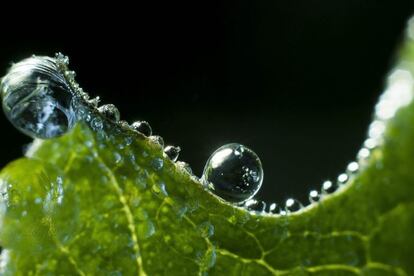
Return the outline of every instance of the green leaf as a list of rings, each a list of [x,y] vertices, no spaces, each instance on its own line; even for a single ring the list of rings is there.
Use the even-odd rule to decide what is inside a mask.
[[[182,167],[164,157],[160,146],[138,134],[106,121],[106,131],[92,131],[87,124],[81,123],[65,136],[44,141],[35,141],[27,156],[11,163],[0,173],[0,186],[3,197],[1,208],[0,240],[3,250],[0,268],[5,275],[199,275],[383,275],[414,275],[414,239],[412,235],[414,231],[414,104],[410,102],[413,92],[411,74],[414,70],[414,43],[411,39],[403,49],[402,60],[390,78],[389,86],[377,108],[377,122],[386,124],[385,133],[380,136],[380,145],[370,151],[370,158],[360,160],[360,168],[339,191],[300,211],[285,216],[253,213],[227,203],[205,190],[199,182]]]

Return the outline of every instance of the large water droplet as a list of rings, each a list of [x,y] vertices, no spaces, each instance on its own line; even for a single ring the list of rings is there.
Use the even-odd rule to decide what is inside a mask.
[[[262,165],[257,155],[251,150],[241,144],[233,143],[222,146],[213,153],[206,163],[203,174],[203,178],[205,185],[217,195],[228,201],[236,203],[245,201],[253,197],[259,190],[262,184],[263,178],[263,174]]]
[[[74,94],[72,89],[64,74],[62,67],[67,65],[58,62],[58,60],[50,57],[39,57],[33,56],[15,64],[11,67],[7,75],[3,77],[0,85],[0,89],[4,111],[7,117],[14,126],[25,134],[35,138],[45,139],[55,137],[63,134],[73,127],[76,119],[75,113],[73,110],[73,98]]]

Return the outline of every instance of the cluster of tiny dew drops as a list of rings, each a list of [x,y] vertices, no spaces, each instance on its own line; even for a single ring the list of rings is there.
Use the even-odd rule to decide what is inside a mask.
[[[13,65],[1,81],[0,88],[4,112],[12,124],[22,132],[34,138],[47,139],[59,136],[65,133],[73,127],[78,120],[87,121],[94,130],[101,131],[104,125],[102,117],[125,128],[129,128],[142,134],[162,147],[165,155],[182,168],[192,174],[189,164],[177,160],[181,149],[176,146],[164,146],[164,142],[161,136],[153,135],[151,127],[146,121],[138,121],[131,124],[125,121],[121,120],[119,111],[113,104],[99,105],[99,97],[91,99],[79,86],[75,80],[75,72],[68,70],[69,58],[59,53],[54,58],[41,56],[33,56]],[[274,213],[284,215],[304,209],[303,203],[291,198],[287,199],[283,207],[273,202],[267,206],[264,202],[253,199],[261,187],[263,180],[263,171],[260,159],[252,150],[240,144],[234,143],[222,146],[213,153],[206,163],[201,180],[205,188],[223,199],[238,206],[244,207],[252,211]],[[362,166],[366,165],[367,160],[374,148],[381,144],[382,135],[385,129],[385,123],[395,112],[398,107],[411,101],[413,80],[408,71],[396,71],[390,78],[389,90],[398,89],[399,93],[396,100],[395,94],[385,92],[381,98],[376,108],[375,119],[370,126],[367,139],[358,154],[357,161],[349,164],[345,173],[339,175],[337,181],[325,181],[320,191],[312,190],[309,194],[309,204],[315,203],[344,186]]]
[[[130,125],[125,121],[120,120],[120,113],[114,104],[106,104],[99,107],[100,97],[90,99],[88,94],[81,89],[75,80],[76,72],[68,70],[69,58],[58,52],[54,58],[42,56],[33,56],[12,65],[7,75],[2,78],[0,86],[4,112],[11,123],[23,133],[34,138],[47,139],[59,136],[65,133],[73,127],[77,121],[82,120],[89,122],[92,128],[98,131],[103,128],[103,122],[98,116],[94,116],[92,110],[97,110],[101,116],[113,122],[136,131],[146,136],[151,140],[163,147],[165,155],[173,161],[177,160],[181,147],[171,146],[165,146],[162,137],[152,134],[151,126],[145,121],[136,121]]]

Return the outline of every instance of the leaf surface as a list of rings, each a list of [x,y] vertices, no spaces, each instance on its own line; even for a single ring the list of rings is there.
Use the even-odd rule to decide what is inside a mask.
[[[206,275],[314,275],[414,275],[414,168],[414,104],[403,97],[411,99],[413,92],[414,44],[411,39],[402,50],[402,58],[390,78],[388,87],[381,102],[396,103],[387,110],[377,106],[377,114],[384,117],[385,132],[379,137],[381,144],[371,151],[368,158],[360,161],[360,168],[339,191],[300,211],[286,216],[253,213],[224,202],[204,189],[200,183],[183,168],[164,157],[161,147],[141,135],[106,122],[104,131],[94,131],[85,123],[81,123],[69,133],[59,138],[42,141],[35,141],[27,157],[12,162],[0,173],[0,186],[3,197],[1,203],[0,242],[4,248],[1,259],[0,268],[5,275]]]

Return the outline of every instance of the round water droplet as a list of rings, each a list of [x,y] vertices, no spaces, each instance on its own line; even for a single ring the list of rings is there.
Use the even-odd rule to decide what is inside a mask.
[[[120,165],[118,164],[122,163],[123,159],[121,154],[117,152],[114,152],[113,155],[114,159],[114,163]]]
[[[369,157],[370,153],[369,149],[365,148],[363,148],[358,152],[358,156],[357,156],[359,161],[365,161],[365,159],[367,159]]]
[[[127,121],[121,120],[119,122],[118,120],[118,124],[123,128],[128,129],[130,128],[130,126]]]
[[[152,129],[148,122],[144,121],[135,121],[131,126],[133,129],[139,132],[148,137],[152,135]]]
[[[60,136],[72,128],[76,120],[75,112],[73,110],[73,98],[74,94],[70,85],[66,79],[63,72],[58,64],[56,59],[48,57],[37,57],[33,56],[13,65],[7,74],[2,80],[0,86],[0,91],[2,98],[3,108],[7,117],[14,126],[25,134],[35,138],[45,139]]]
[[[281,208],[280,208],[277,213],[282,216],[286,216],[287,214],[286,210],[285,210]]]
[[[347,167],[347,171],[350,173],[355,173],[357,172],[359,168],[359,164],[356,162],[353,162],[349,163]]]
[[[364,141],[364,147],[368,149],[374,149],[377,145],[378,147],[379,142],[378,139],[368,138]]]
[[[291,199],[287,199],[285,205],[285,211],[288,213],[290,213],[298,211],[303,208],[303,205],[297,200],[290,198]]]
[[[103,123],[101,119],[102,118],[96,117],[94,117],[91,122],[91,126],[95,131],[99,131],[103,129]]]
[[[163,165],[163,159],[159,158],[155,158],[154,160],[153,158],[152,165],[155,170],[159,170],[162,169]]]
[[[277,204],[276,203],[272,203],[271,205],[270,203],[269,210],[267,210],[271,213],[275,213],[277,210]]]
[[[120,113],[116,106],[112,104],[107,104],[98,108],[99,112],[108,119],[116,122],[120,120]]]
[[[251,207],[257,204],[258,201],[255,199],[250,199],[246,201],[239,206],[243,206],[249,209]]]
[[[207,222],[204,222],[199,225],[198,225],[197,229],[202,237],[204,238],[208,238],[212,236],[214,233],[214,227],[209,221],[205,221]]]
[[[311,192],[310,190],[309,197],[309,201],[312,203],[317,202],[321,199],[321,195],[318,191],[314,190],[312,190]]]
[[[181,150],[181,148],[180,147],[172,146],[167,146],[166,148],[165,146],[164,152],[168,157],[170,159],[174,162],[177,161],[179,154]]]
[[[165,186],[165,183],[161,182],[162,183],[155,184],[152,186],[152,190],[154,193],[155,194],[160,197],[164,197],[168,196],[168,193]]]
[[[263,174],[262,165],[257,155],[251,150],[241,144],[233,143],[221,147],[213,153],[206,163],[202,177],[205,183],[206,187],[210,188],[215,194],[228,201],[236,203],[243,202],[253,197],[259,190],[262,184],[263,178]]]
[[[348,175],[345,173],[341,174],[340,174],[337,179],[338,179],[338,183],[342,185],[346,183],[348,179]]]
[[[321,193],[322,192],[324,194],[330,194],[334,192],[335,192],[338,187],[337,185],[330,181],[325,181],[322,185]]]
[[[248,210],[260,212],[264,212],[266,208],[266,203],[263,201],[255,201],[254,204],[249,204],[251,205],[247,206]]]

